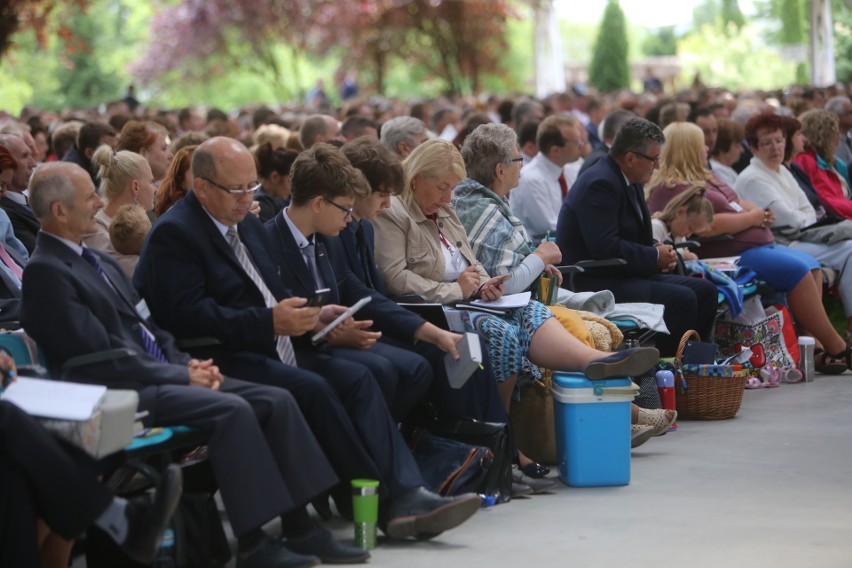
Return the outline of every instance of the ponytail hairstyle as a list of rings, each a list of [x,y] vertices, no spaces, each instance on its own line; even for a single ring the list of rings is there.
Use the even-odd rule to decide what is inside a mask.
[[[134,152],[125,150],[115,152],[110,146],[105,144],[97,148],[92,157],[92,163],[99,167],[98,174],[100,181],[99,193],[109,202],[123,193],[132,180],[141,178],[148,163],[146,158]]]
[[[663,210],[654,214],[653,218],[659,219],[669,226],[676,216],[681,208],[685,208],[686,217],[701,216],[709,223],[712,223],[714,214],[713,205],[705,195],[706,189],[702,186],[696,185],[681,193],[676,196],[667,204]]]

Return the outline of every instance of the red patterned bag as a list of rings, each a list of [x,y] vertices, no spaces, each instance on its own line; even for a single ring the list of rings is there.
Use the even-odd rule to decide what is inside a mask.
[[[776,304],[767,309],[767,316],[775,312],[773,310],[782,312],[783,316],[782,336],[788,352],[797,369],[799,367],[800,355],[798,344],[798,337],[793,323],[793,319],[786,306],[782,304]]]

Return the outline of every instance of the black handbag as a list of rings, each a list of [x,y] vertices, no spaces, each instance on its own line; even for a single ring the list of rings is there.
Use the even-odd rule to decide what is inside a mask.
[[[184,490],[167,530],[171,535],[168,543],[166,537],[151,567],[167,566],[177,568],[220,568],[226,565],[231,558],[231,551],[212,492],[189,492]],[[147,566],[136,562],[127,557],[109,536],[93,524],[87,532],[86,547],[86,565],[90,568],[142,568]],[[154,486],[158,485],[160,476],[154,468],[141,462],[134,462],[127,465],[138,472]],[[184,487],[190,485],[185,476]]]
[[[493,453],[488,447],[476,446],[435,435],[424,429],[419,428],[414,431],[410,442],[412,453],[428,488],[445,496],[455,495],[477,491],[493,462]]]
[[[492,496],[496,503],[505,503],[511,499],[512,487],[512,468],[513,446],[509,424],[505,423],[485,422],[469,419],[447,418],[441,418],[424,422],[421,426],[435,435],[475,446],[481,446],[490,449],[493,454],[493,461],[486,474],[477,487],[476,492],[485,496]]]

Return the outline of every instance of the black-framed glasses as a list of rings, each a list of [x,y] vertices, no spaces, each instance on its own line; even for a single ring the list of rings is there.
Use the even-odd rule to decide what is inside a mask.
[[[257,182],[252,182],[256,185],[245,189],[233,188],[229,188],[218,183],[206,177],[200,177],[204,180],[216,187],[236,197],[241,197],[254,194],[261,186],[261,184]]]
[[[330,200],[326,199],[325,201],[345,213],[345,217],[351,217],[353,213],[354,209],[353,207],[344,207]]]
[[[660,156],[653,157],[637,151],[631,151],[631,152],[640,157],[644,159],[654,163],[655,165],[659,165],[660,160]]]
[[[522,156],[521,157],[513,158],[508,161],[511,163],[513,163],[517,162],[522,163],[524,159]]]

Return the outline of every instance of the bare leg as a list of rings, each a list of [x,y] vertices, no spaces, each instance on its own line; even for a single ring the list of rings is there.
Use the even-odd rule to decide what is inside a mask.
[[[818,277],[804,278],[787,295],[789,305],[795,319],[802,327],[812,334],[828,353],[838,353],[846,350],[846,343],[833,327],[827,315],[821,302],[821,283],[819,287],[816,282],[821,282],[821,273]]]
[[[498,390],[505,409],[507,413],[509,412],[511,403],[512,395],[514,391],[517,380],[517,374],[509,376],[505,381],[497,383]]]
[[[69,564],[69,560],[74,541],[64,539],[55,533],[48,533],[39,550],[40,564],[40,568],[67,568]]]
[[[517,381],[517,375],[512,375],[504,381],[496,383],[505,409],[508,415],[512,401],[512,397]],[[524,466],[532,462],[532,460],[528,457],[519,449],[518,452],[519,465]]]
[[[531,361],[540,366],[550,369],[568,371],[582,371],[593,360],[604,357],[609,354],[590,347],[566,331],[556,318],[549,318],[538,329],[532,337],[528,356]]]

